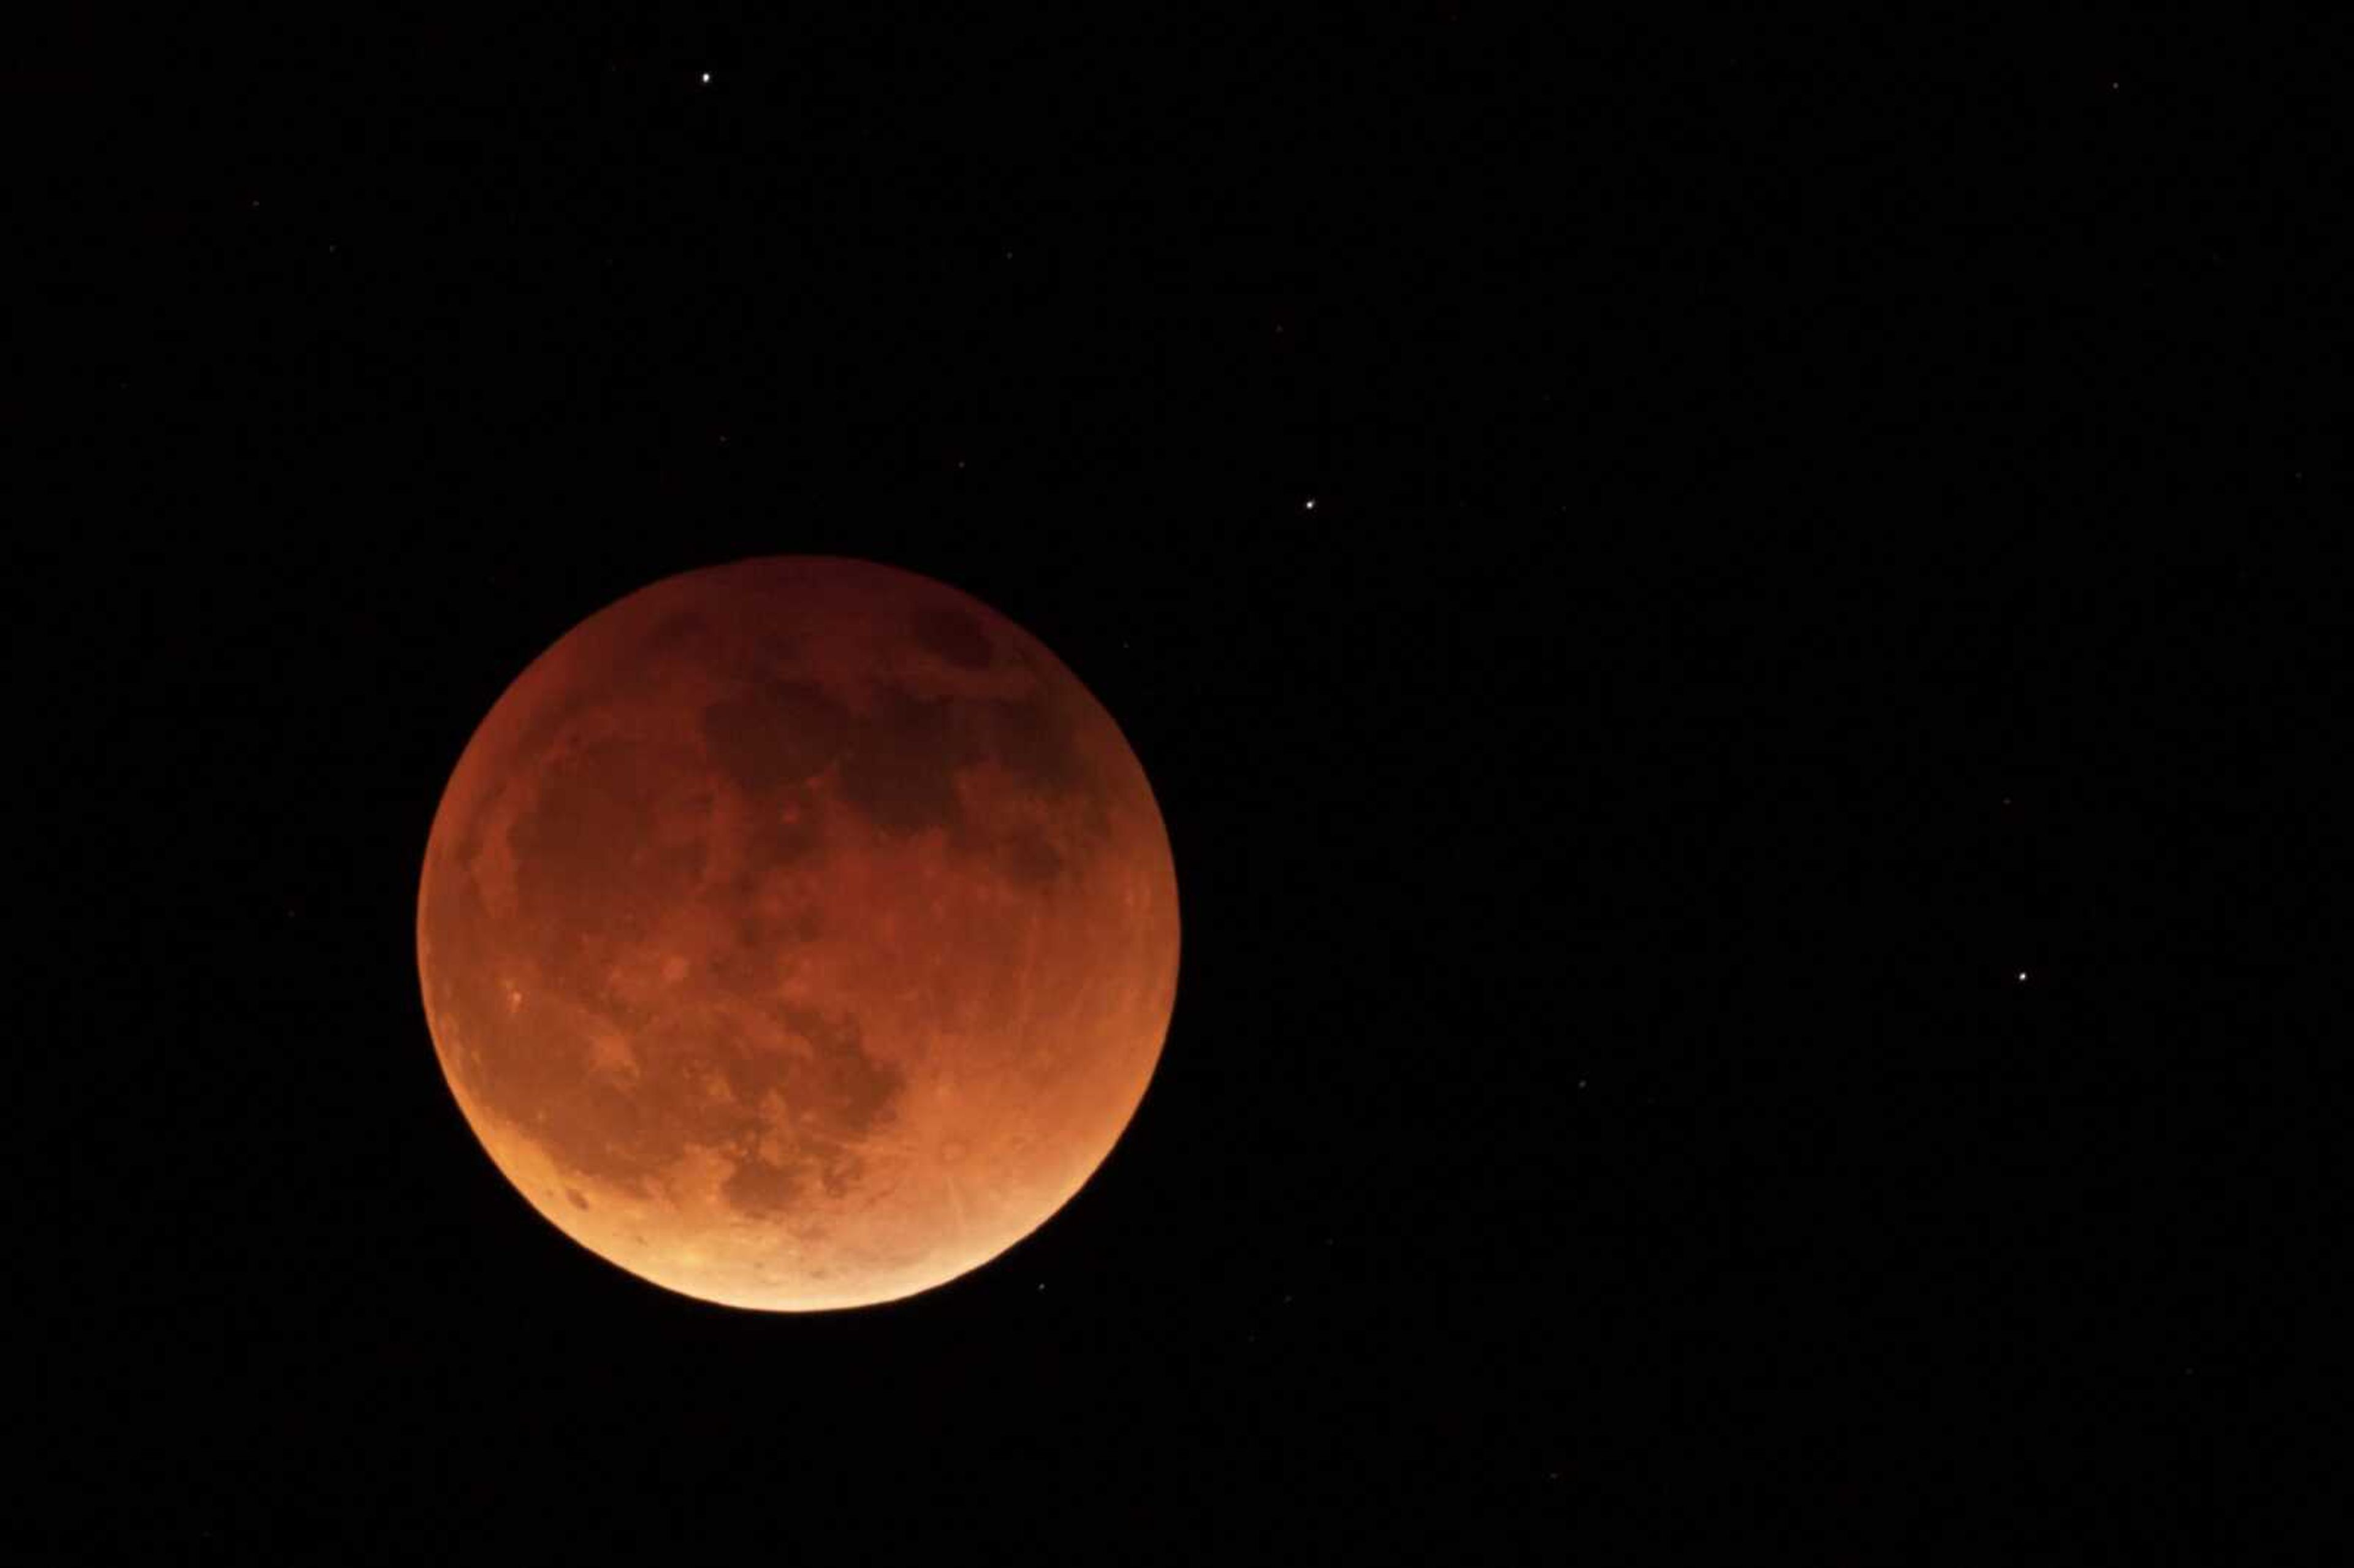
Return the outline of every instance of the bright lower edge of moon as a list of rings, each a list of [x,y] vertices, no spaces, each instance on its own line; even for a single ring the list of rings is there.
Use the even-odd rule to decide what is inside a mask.
[[[850,1308],[909,1297],[978,1268],[1045,1222],[1090,1179],[1130,1121],[1155,1070],[1174,1005],[1179,950],[1177,890],[1168,837],[1142,768],[1109,715],[1053,652],[1002,615],[949,587],[896,568],[829,557],[772,557],[689,572],[634,592],[574,628],[517,677],[478,726],[448,782],[429,836],[418,904],[418,959],[428,1023],[451,1092],[494,1164],[544,1218],[594,1254],[646,1280],[701,1300],[781,1312]]]

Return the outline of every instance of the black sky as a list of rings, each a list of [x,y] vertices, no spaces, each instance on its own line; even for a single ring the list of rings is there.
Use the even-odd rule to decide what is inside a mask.
[[[2294,1436],[2321,1324],[2322,1143],[2343,907],[2320,815],[2343,623],[2343,34],[2169,21],[2028,29],[1529,28],[1475,6],[1429,6],[1376,23],[773,24],[600,15],[529,29],[312,21],[126,39],[72,25],[7,68],[27,213],[16,233],[12,630],[27,925],[29,1418],[59,1477],[15,1509],[36,1542],[90,1547],[130,1534],[239,1562],[350,1540],[813,1554],[922,1535],[1048,1549],[1179,1540],[1225,1558],[1415,1561],[1804,1551],[1811,1561],[2266,1561],[2322,1465]],[[994,1266],[925,1298],[859,1315],[768,1319],[673,1298],[586,1255],[531,1214],[475,1148],[440,1077],[416,994],[412,903],[430,812],[472,727],[523,663],[591,610],[674,570],[783,552],[869,556],[957,583],[1055,647],[1121,721],[1163,803],[1185,906],[1182,992],[1160,1076],[1125,1141],[1067,1211]]]

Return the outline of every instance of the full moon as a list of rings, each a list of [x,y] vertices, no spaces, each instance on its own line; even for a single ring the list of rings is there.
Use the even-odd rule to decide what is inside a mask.
[[[496,1166],[542,1216],[594,1254],[667,1289],[734,1307],[793,1311],[851,1308],[911,1296],[975,1269],[1042,1224],[1087,1181],[1129,1122],[1154,1071],[1172,1012],[1179,960],[1179,911],[1171,847],[1145,773],[1112,718],[1053,652],[1003,616],[954,588],[896,568],[833,558],[774,557],[688,572],[635,592],[583,621],[527,667],[490,709],[453,769],[429,833],[418,908],[418,958],[429,1029],[456,1103]]]

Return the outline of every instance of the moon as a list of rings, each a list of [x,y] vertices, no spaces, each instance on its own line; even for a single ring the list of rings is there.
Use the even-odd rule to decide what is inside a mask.
[[[429,830],[418,903],[417,954],[428,1024],[450,1090],[497,1168],[545,1219],[599,1256],[661,1287],[713,1303],[783,1312],[848,1308],[916,1295],[979,1267],[1045,1222],[1088,1181],[1131,1120],[1158,1063],[1175,1001],[1180,918],[1170,842],[1144,770],[1110,715],[1054,653],[1002,615],[954,588],[903,570],[845,559],[785,556],[746,561],[668,577],[590,616],[530,664],[494,704],[456,763]]]

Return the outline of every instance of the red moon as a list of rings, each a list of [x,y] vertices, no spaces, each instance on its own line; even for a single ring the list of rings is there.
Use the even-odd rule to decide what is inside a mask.
[[[579,624],[525,670],[495,704],[460,758],[431,826],[419,896],[418,956],[428,1022],[449,1086],[493,1161],[545,1218],[599,1256],[674,1292],[737,1307],[792,1311],[856,1307],[911,1296],[975,1269],[1039,1226],[1085,1184],[1130,1121],[1157,1064],[1173,1006],[1180,949],[1177,895],[1169,840],[1143,769],[1110,716],[1054,653],[1001,614],[947,586],[891,567],[827,557],[775,557],[689,572],[637,591]]]

